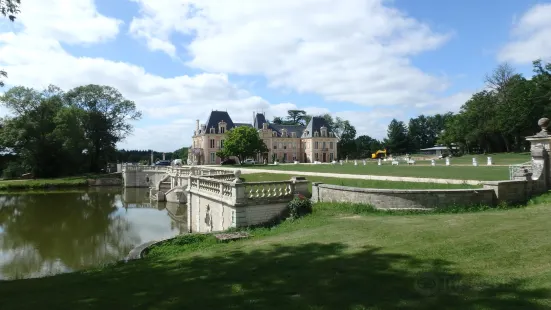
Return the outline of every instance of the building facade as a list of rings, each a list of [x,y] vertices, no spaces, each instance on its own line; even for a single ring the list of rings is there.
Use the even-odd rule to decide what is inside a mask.
[[[234,123],[228,113],[224,111],[212,111],[206,123],[200,125],[199,120],[196,121],[196,128],[193,135],[188,160],[199,165],[206,164],[220,164],[221,160],[215,153],[223,148],[226,132],[236,127],[247,126],[255,128],[267,147],[269,151],[263,154],[258,154],[254,160],[258,162],[272,162],[276,160],[280,162],[292,162],[296,161],[305,163],[320,162],[330,162],[337,159],[337,138],[325,120],[320,117],[313,117],[307,125],[281,125],[268,122],[263,113],[255,113],[252,124],[244,123]]]

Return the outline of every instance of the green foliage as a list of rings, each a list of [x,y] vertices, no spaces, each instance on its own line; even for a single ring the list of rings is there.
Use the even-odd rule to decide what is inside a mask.
[[[13,116],[4,119],[0,132],[0,143],[2,150],[17,156],[17,162],[36,177],[53,177],[91,172],[98,173],[110,161],[115,159],[115,144],[131,132],[132,128],[129,122],[140,118],[140,113],[136,111],[134,103],[123,98],[121,94],[113,88],[107,86],[89,85],[78,87],[66,93],[57,87],[51,86],[42,91],[20,86],[11,88],[0,97],[0,103],[6,106]]]
[[[406,127],[404,123],[395,119],[394,118],[388,126],[387,135],[388,137],[386,142],[386,146],[392,154],[402,154],[407,153],[410,149],[410,142],[408,138],[408,132]]]
[[[268,149],[263,140],[259,136],[255,128],[244,126],[240,127],[237,127],[230,130],[226,133],[226,137],[223,148],[224,154],[237,157],[241,163],[249,157],[253,157],[259,153],[267,152]]]
[[[300,194],[299,194],[288,203],[289,213],[290,218],[294,220],[299,218],[305,215],[312,213],[312,205],[311,200]]]

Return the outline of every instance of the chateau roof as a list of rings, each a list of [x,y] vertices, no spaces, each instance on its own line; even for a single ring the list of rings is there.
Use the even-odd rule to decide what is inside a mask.
[[[309,132],[302,135],[303,138],[309,138],[313,137],[314,132],[316,131],[320,133],[321,135],[321,130],[320,132],[321,127],[325,126],[327,129],[327,133],[332,132],[332,130],[325,119],[322,117],[312,117],[310,121],[306,127],[306,130]]]
[[[278,136],[282,136],[282,129],[286,129],[289,136],[291,136],[292,132],[295,132],[297,138],[300,138],[305,128],[305,126],[301,125],[285,125],[270,123],[268,127],[274,131],[276,131]]]
[[[226,130],[230,130],[235,127],[236,127],[228,113],[229,112],[223,111],[212,111],[206,123],[206,132],[210,134],[210,128],[214,128],[215,132],[215,133],[219,133],[218,123],[222,121],[223,121],[227,124],[226,126]]]

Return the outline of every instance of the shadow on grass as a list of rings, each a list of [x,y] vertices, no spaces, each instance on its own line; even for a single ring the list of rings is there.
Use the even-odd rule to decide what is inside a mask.
[[[5,309],[35,309],[39,306],[45,309],[123,309],[136,308],[159,309],[374,309],[532,309],[543,308],[538,303],[549,297],[549,289],[527,289],[521,281],[503,284],[484,282],[478,277],[454,272],[452,264],[441,260],[420,260],[410,256],[385,253],[376,248],[363,248],[353,250],[345,245],[336,243],[326,244],[311,243],[299,246],[278,246],[265,250],[257,250],[250,252],[232,251],[216,256],[203,255],[181,260],[146,259],[87,273],[63,275],[49,278],[0,283],[0,308]]]

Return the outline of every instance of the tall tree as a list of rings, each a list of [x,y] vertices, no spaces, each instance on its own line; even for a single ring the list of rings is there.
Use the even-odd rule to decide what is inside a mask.
[[[220,154],[224,156],[236,156],[242,164],[247,157],[253,157],[260,153],[268,152],[268,148],[258,134],[257,130],[252,127],[242,126],[231,129],[227,132],[225,142]]]
[[[52,92],[54,88],[41,92],[26,87],[14,87],[1,96],[0,100],[11,112],[15,116],[5,119],[0,134],[0,144],[7,150],[17,155],[21,161],[20,165],[25,170],[32,173],[38,177],[54,177],[63,173],[62,167],[67,158],[62,138],[55,133],[59,125],[57,116],[64,107],[61,94]]]
[[[20,4],[20,0],[0,0],[0,14],[5,17],[7,17],[10,21],[14,21],[16,17],[15,15],[19,13],[21,11],[19,10]],[[2,77],[7,78],[7,72],[3,70],[0,70],[0,87],[4,87],[4,83],[1,79]]]
[[[284,121],[283,120],[281,117],[274,117],[272,122],[275,124],[283,124]]]
[[[342,122],[342,130],[340,133],[340,137],[338,143],[337,142],[339,157],[341,158],[345,158],[352,155],[352,156],[357,152],[355,139],[356,135],[356,130],[354,126],[352,126],[347,120]]]
[[[131,132],[133,128],[130,122],[141,118],[141,112],[137,111],[134,102],[124,98],[120,92],[113,87],[96,85],[88,85],[75,88],[68,92],[65,97],[70,106],[76,107],[82,110],[81,120],[88,145],[87,151],[90,159],[90,172],[99,172],[112,155],[114,157],[115,144],[123,139]]]
[[[303,110],[288,110],[287,123],[290,125],[306,125],[305,120],[306,112]]]
[[[395,153],[402,154],[408,152],[409,148],[408,132],[406,127],[404,123],[395,119],[393,119],[390,123],[387,130],[387,146],[391,153]]]

